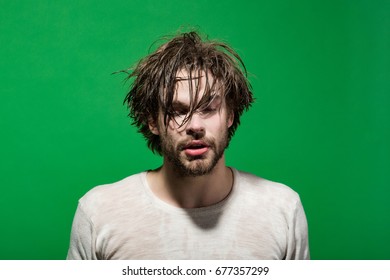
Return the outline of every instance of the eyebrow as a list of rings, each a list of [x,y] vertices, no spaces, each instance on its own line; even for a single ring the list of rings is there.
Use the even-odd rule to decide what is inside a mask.
[[[175,77],[175,79],[173,79],[177,82],[178,81],[185,81],[199,79],[203,77],[202,75],[200,76],[194,76],[188,77],[190,76],[186,77]]]
[[[203,105],[206,107],[210,105],[215,102],[217,102],[218,105],[222,103],[222,98],[220,94],[215,94],[211,96],[210,95],[208,102]],[[188,109],[190,106],[191,105],[177,100],[172,102],[172,106],[175,110],[180,109]]]
[[[183,108],[187,108],[185,109],[189,108],[189,104],[184,103],[180,101],[174,101],[173,100],[172,105],[175,109],[180,108],[180,109]]]

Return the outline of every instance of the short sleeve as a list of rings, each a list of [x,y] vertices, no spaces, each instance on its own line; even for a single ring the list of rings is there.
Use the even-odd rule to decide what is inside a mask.
[[[298,200],[295,206],[294,214],[289,222],[289,226],[288,241],[286,257],[287,260],[306,260],[310,259],[309,245],[308,236],[308,228],[306,216],[301,202],[302,201]]]
[[[96,246],[95,248],[96,240],[96,234],[94,228],[94,226],[92,222],[83,210],[81,203],[79,203],[73,222],[72,226],[70,244],[67,256],[67,260],[96,260]]]

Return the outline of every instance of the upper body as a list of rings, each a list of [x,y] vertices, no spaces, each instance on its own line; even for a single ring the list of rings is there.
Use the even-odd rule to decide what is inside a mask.
[[[211,41],[203,41],[197,33],[191,32],[179,35],[160,47],[153,53],[139,62],[128,78],[135,79],[126,99],[133,122],[146,139],[149,147],[163,157],[163,165],[158,169],[130,177],[118,183],[94,189],[81,200],[73,224],[69,258],[103,259],[120,258],[179,258],[188,259],[209,258],[214,259],[239,258],[248,259],[252,258],[275,259],[308,258],[307,231],[305,215],[298,197],[291,189],[253,176],[234,171],[226,166],[224,152],[240,122],[240,116],[253,102],[251,88],[245,74],[245,67],[237,54],[227,44]]]
[[[306,218],[299,197],[293,190],[284,185],[273,182],[242,172],[232,169],[234,176],[233,188],[227,197],[217,204],[199,208],[180,208],[164,202],[153,193],[147,180],[147,173],[145,172],[131,176],[113,184],[100,186],[93,189],[80,199],[73,226],[71,243],[67,259],[309,259],[309,253]]]

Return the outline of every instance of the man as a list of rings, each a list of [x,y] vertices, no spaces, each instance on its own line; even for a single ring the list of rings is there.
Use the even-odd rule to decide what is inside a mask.
[[[243,63],[237,53],[223,43],[203,40],[195,31],[176,36],[138,63],[128,77],[134,80],[125,101],[129,108],[133,123],[145,137],[151,150],[163,156],[163,165],[159,168],[131,176],[115,183],[94,188],[80,200],[73,224],[68,259],[309,259],[309,253],[306,217],[298,195],[287,187],[226,166],[224,152],[240,121],[240,116],[254,101]]]

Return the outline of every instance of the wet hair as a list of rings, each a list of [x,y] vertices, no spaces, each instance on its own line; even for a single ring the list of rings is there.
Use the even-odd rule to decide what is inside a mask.
[[[247,78],[247,73],[244,63],[236,52],[229,46],[222,42],[203,40],[196,31],[179,34],[160,46],[157,50],[139,61],[135,67],[124,71],[128,74],[128,79],[132,80],[129,92],[126,96],[124,102],[129,107],[129,115],[133,120],[132,124],[136,126],[146,139],[149,149],[161,155],[161,147],[160,136],[152,133],[149,128],[150,121],[157,124],[160,111],[162,112],[165,128],[170,120],[174,119],[177,114],[173,107],[173,102],[176,91],[177,84],[179,80],[188,80],[190,101],[189,108],[183,121],[180,125],[184,125],[192,116],[194,112],[207,106],[218,93],[225,98],[228,113],[234,115],[233,123],[228,131],[228,142],[232,138],[240,122],[240,117],[244,110],[248,109],[253,101],[251,86]],[[201,76],[205,76],[206,83],[200,99],[198,97],[200,93],[199,81]],[[180,71],[187,73],[189,77],[179,79],[177,76]]]

